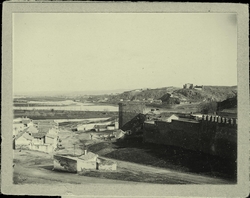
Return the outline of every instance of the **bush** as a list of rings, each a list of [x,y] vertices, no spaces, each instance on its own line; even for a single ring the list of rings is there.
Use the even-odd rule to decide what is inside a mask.
[[[209,102],[201,103],[199,107],[199,111],[202,113],[206,114],[211,113],[213,113],[217,111],[217,102],[216,102],[212,101],[214,102]]]

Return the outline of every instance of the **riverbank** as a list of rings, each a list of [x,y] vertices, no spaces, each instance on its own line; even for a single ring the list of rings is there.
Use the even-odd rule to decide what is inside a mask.
[[[14,110],[14,118],[23,117],[27,117],[34,120],[45,119],[80,119],[99,118],[108,118],[106,117],[113,118],[117,118],[118,116],[118,111],[77,111],[57,110]]]

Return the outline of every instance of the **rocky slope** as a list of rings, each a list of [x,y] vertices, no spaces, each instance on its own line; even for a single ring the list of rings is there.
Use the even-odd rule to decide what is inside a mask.
[[[139,101],[158,100],[162,100],[162,102],[179,104],[178,103],[183,101],[190,102],[204,102],[217,101],[217,102],[225,100],[228,98],[234,97],[237,93],[237,86],[204,86],[202,90],[194,89],[185,89],[174,87],[167,87],[155,89],[142,89],[123,92],[122,94],[114,95],[109,96],[108,99],[109,102],[115,102],[123,100],[123,101],[127,100],[134,101]]]

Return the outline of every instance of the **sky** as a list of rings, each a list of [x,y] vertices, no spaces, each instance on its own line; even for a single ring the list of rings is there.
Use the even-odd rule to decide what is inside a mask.
[[[15,13],[13,19],[13,87],[14,93],[29,92],[51,92],[116,90],[123,89],[130,90],[140,88],[156,88],[172,86],[181,87],[186,83],[192,83],[196,85],[211,85],[230,86],[237,85],[237,19],[235,14],[192,13],[64,13]]]

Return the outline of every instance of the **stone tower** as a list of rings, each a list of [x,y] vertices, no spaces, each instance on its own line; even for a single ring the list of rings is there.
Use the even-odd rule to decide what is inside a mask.
[[[144,103],[138,102],[122,102],[124,103],[119,103],[119,129],[120,129],[127,123],[139,114],[141,114],[145,113],[146,107]]]

